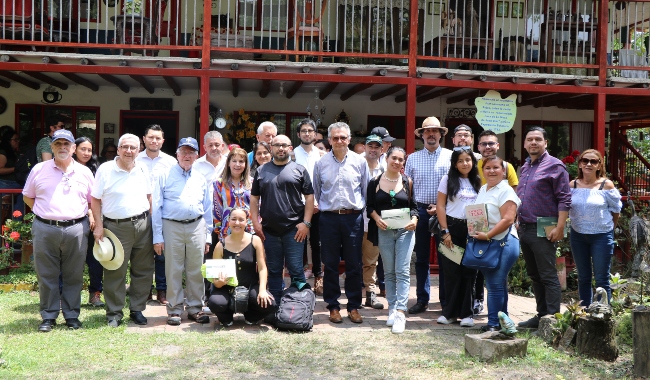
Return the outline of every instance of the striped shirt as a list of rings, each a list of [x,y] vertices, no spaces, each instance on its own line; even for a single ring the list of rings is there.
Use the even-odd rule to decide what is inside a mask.
[[[365,199],[369,178],[368,168],[366,160],[357,154],[348,150],[344,159],[340,162],[337,160],[332,151],[323,156],[316,164],[314,168],[314,172],[313,185],[315,198],[321,211],[332,211],[344,209],[362,210],[365,206]]]
[[[557,217],[560,211],[569,211],[571,206],[571,194],[569,186],[569,176],[565,165],[558,159],[545,152],[533,163],[529,156],[522,167],[518,186],[516,192],[522,203],[518,211],[519,217],[519,222],[528,223],[537,223],[537,217]]]
[[[436,204],[439,184],[443,176],[448,174],[450,168],[452,151],[439,146],[435,151],[431,152],[425,149],[412,153],[408,158],[405,169],[405,174],[411,178],[413,182],[413,188],[415,201],[419,203],[430,204]]]

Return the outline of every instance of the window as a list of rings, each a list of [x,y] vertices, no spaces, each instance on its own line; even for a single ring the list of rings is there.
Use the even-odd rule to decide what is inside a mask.
[[[391,116],[369,115],[367,119],[366,129],[368,133],[374,128],[380,126],[386,128],[391,137],[398,139],[405,139],[405,133],[406,121],[404,116]],[[426,117],[416,117],[415,123],[416,129],[421,125],[425,118]]]
[[[97,150],[99,134],[97,127],[99,124],[99,107],[81,107],[71,106],[16,104],[17,130],[21,139],[21,146],[35,145],[43,136],[49,133],[49,125],[47,125],[47,121],[50,116],[57,114],[61,115],[65,120],[65,127],[71,131],[76,138],[83,136],[88,137],[95,145],[95,150]]]
[[[287,29],[289,10],[293,8],[288,0],[238,0],[238,29],[271,31],[278,32],[283,32]]]
[[[565,157],[575,150],[582,151],[591,147],[592,143],[592,132],[593,123],[589,122],[573,122],[551,121],[522,121],[522,161],[529,155],[523,147],[526,131],[532,127],[542,127],[546,130],[548,139],[547,148],[549,154],[560,159]]]

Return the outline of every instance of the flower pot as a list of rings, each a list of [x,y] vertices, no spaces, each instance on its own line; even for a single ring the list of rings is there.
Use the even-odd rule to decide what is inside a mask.
[[[566,267],[566,258],[564,257],[557,257],[556,260],[556,268],[562,292],[563,290],[564,292],[567,288]]]
[[[21,259],[20,261],[21,265],[29,264],[33,262],[33,245],[24,243],[22,246],[21,251]]]

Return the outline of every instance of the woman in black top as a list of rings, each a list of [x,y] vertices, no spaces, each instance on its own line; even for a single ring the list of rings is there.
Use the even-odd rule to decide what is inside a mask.
[[[16,161],[19,156],[19,145],[20,139],[13,129],[13,128],[5,125],[0,136],[0,188],[7,189],[23,189],[15,180],[14,172]]]
[[[392,333],[403,333],[405,326],[405,312],[407,308],[408,295],[410,286],[410,266],[411,256],[415,242],[414,232],[417,224],[418,213],[412,190],[412,181],[406,176],[400,173],[404,166],[406,155],[405,151],[399,147],[391,147],[387,153],[387,167],[385,172],[374,178],[370,182],[367,189],[367,213],[369,218],[368,231],[368,240],[379,247],[384,269],[385,276],[386,296],[388,303],[389,314],[386,326],[392,326]],[[403,217],[409,221],[401,228],[389,230],[387,224],[382,217],[382,211],[405,209]]]
[[[274,299],[267,290],[267,271],[263,244],[260,238],[245,231],[248,220],[248,212],[241,208],[233,208],[229,217],[229,224],[231,233],[224,238],[223,242],[218,242],[214,249],[213,259],[236,259],[236,269],[238,286],[245,286],[249,288],[248,311],[244,313],[246,324],[257,324],[269,314],[275,311],[276,303]],[[208,307],[218,318],[221,325],[227,327],[233,324],[233,313],[229,308],[230,293],[234,287],[228,284],[228,279],[224,274],[220,274],[219,278],[213,279],[213,284],[208,302]]]

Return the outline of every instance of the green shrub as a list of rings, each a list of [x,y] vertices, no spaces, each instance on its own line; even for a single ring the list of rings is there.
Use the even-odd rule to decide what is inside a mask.
[[[625,313],[621,314],[619,318],[617,319],[616,332],[619,344],[624,345],[633,346],[633,334],[632,315],[630,311]]]

